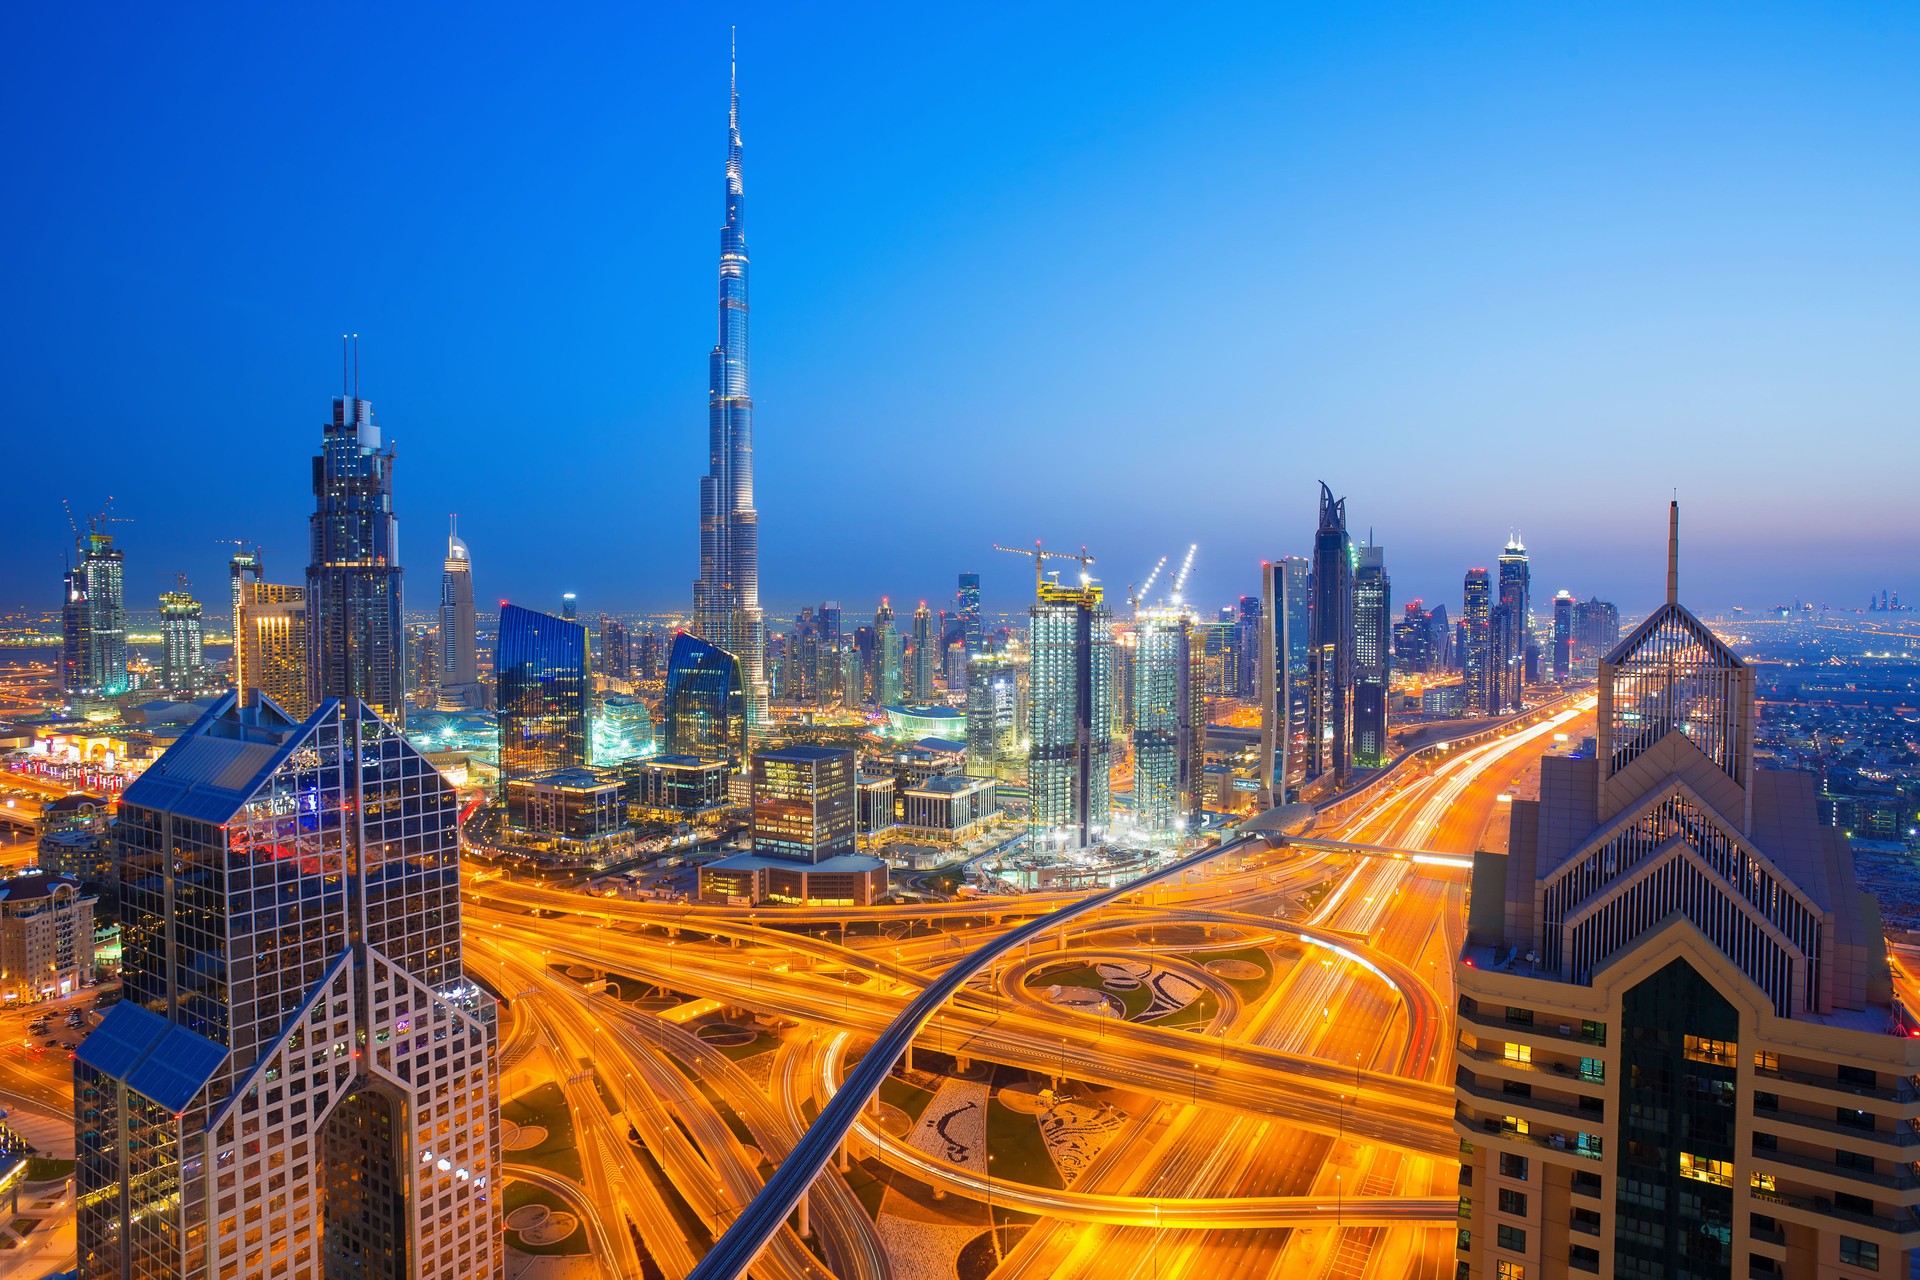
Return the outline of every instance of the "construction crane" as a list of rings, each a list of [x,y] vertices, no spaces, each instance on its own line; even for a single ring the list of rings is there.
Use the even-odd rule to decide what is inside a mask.
[[[119,516],[112,514],[113,496],[109,495],[100,512],[87,517],[86,525],[87,535],[97,535],[99,526],[111,523],[132,522],[132,518]],[[82,536],[80,526],[74,515],[70,501],[61,499],[77,544]]]
[[[1189,574],[1194,556],[1197,550],[1197,544],[1191,544],[1174,581],[1172,589],[1172,600],[1177,607],[1180,603],[1185,582]]]
[[[1162,555],[1136,592],[1131,583],[1128,588],[1128,599],[1131,610],[1137,616],[1140,604],[1146,597],[1158,575],[1167,563],[1168,556]]]
[[[1088,570],[1095,562],[1095,558],[1088,554],[1083,544],[1079,554],[1044,551],[1040,541],[1036,540],[1032,549],[1016,548],[994,543],[995,550],[1034,558],[1036,593],[1037,599],[1045,578],[1044,561],[1048,559],[1077,560],[1082,564],[1082,580],[1090,579]]]

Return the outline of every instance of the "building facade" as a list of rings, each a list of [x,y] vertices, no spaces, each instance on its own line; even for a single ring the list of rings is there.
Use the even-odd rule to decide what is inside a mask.
[[[669,656],[663,703],[661,728],[665,754],[722,760],[736,766],[745,759],[747,744],[747,695],[742,665],[737,657],[698,637],[684,632],[675,635]]]
[[[129,690],[126,610],[124,595],[124,554],[113,545],[113,537],[98,530],[98,517],[76,541],[76,561],[65,574],[62,609],[61,682],[68,696],[106,698]]]
[[[1387,763],[1390,755],[1388,739],[1388,690],[1392,672],[1391,585],[1385,566],[1383,548],[1372,544],[1360,547],[1354,582],[1354,665],[1353,724],[1354,762],[1362,768],[1378,768]]]
[[[1030,616],[1029,717],[1029,823],[1035,846],[1081,848],[1099,843],[1111,825],[1110,769],[1112,750],[1111,714],[1113,647],[1109,613],[1098,585],[1063,586],[1042,580]]]
[[[1310,647],[1309,561],[1299,557],[1286,557],[1262,563],[1262,619],[1259,665],[1260,675],[1262,798],[1269,806],[1284,803],[1296,793],[1304,777],[1307,712],[1307,658]]]
[[[266,701],[226,696],[124,792],[117,828],[125,995],[79,1048],[75,1067],[79,1272],[90,1280],[312,1280],[349,1275],[456,1280],[502,1275],[496,1040],[493,1002],[462,971],[456,795],[436,770],[365,703],[329,699],[302,722]]]
[[[313,708],[307,664],[310,655],[305,587],[251,581],[242,585],[244,596],[241,610],[238,687],[243,694],[261,693],[289,715],[303,719]]]
[[[1666,602],[1601,662],[1597,749],[1591,756],[1543,759],[1539,799],[1513,802],[1508,853],[1476,855],[1468,944],[1454,973],[1460,997],[1456,1125],[1462,1144],[1459,1268],[1466,1276],[1799,1277],[1842,1280],[1908,1275],[1920,1229],[1920,1182],[1911,1176],[1920,1034],[1908,1007],[1894,1003],[1877,905],[1857,884],[1845,837],[1819,825],[1811,776],[1755,767],[1753,671],[1677,601],[1677,511]]]
[[[163,593],[160,597],[160,619],[162,643],[161,686],[170,695],[192,698],[212,685],[204,660],[203,606],[185,590],[183,585],[182,589]]]
[[[334,397],[332,419],[324,426],[321,452],[313,459],[312,480],[316,509],[310,520],[310,555],[306,585],[309,703],[316,706],[327,698],[359,698],[392,722],[404,724],[406,671],[401,610],[402,571],[397,558],[397,522],[393,506],[394,448],[383,439],[369,402],[353,394]]]
[[[510,604],[501,609],[496,641],[495,668],[500,745],[499,768],[501,783],[588,764],[590,759],[589,717],[592,681],[586,628],[579,623]]]
[[[1307,661],[1307,724],[1302,776],[1308,782],[1329,774],[1335,787],[1343,784],[1352,766],[1354,647],[1353,603],[1354,591],[1352,544],[1346,528],[1345,499],[1335,501],[1328,486],[1321,483],[1320,510],[1309,584],[1311,633]]]
[[[94,897],[86,892],[79,877],[43,869],[0,879],[0,991],[10,999],[27,1002],[66,996],[93,982],[95,969],[94,938]]]
[[[1205,729],[1204,654],[1198,643],[1191,611],[1177,608],[1145,608],[1138,612],[1133,645],[1134,773],[1133,817],[1136,828],[1153,840],[1177,842],[1200,827],[1204,808]]]
[[[442,711],[482,710],[487,701],[478,666],[477,617],[469,547],[457,534],[457,517],[450,515],[447,553],[443,561],[438,636],[438,706]]]

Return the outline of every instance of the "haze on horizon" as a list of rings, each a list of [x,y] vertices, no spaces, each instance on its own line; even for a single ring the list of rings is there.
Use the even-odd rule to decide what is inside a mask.
[[[1919,11],[1906,6],[1460,9],[1261,6],[1176,13],[1083,6],[1040,13],[772,6],[595,7],[552,14],[486,5],[299,11],[9,8],[0,37],[23,52],[0,96],[17,129],[0,215],[8,249],[0,360],[10,391],[11,506],[0,602],[53,609],[69,536],[60,498],[87,513],[113,493],[136,611],[185,571],[208,603],[224,600],[226,538],[261,542],[272,581],[301,580],[313,449],[339,379],[339,333],[362,334],[362,388],[400,452],[396,489],[410,609],[434,603],[447,512],[458,511],[482,597],[550,607],[575,590],[584,611],[687,608],[694,574],[726,122],[727,26],[739,23],[763,595],[774,616],[829,597],[863,618],[880,596],[943,603],[959,570],[982,571],[990,611],[1024,606],[1031,568],[990,544],[1089,545],[1114,598],[1161,556],[1200,543],[1188,599],[1208,607],[1257,590],[1257,561],[1309,548],[1319,479],[1347,498],[1355,538],[1384,542],[1396,597],[1459,607],[1460,579],[1519,530],[1533,554],[1536,600],[1563,588],[1643,610],[1662,590],[1666,499],[1682,499],[1682,593],[1701,610],[1803,599],[1856,608],[1883,586],[1919,603],[1920,510],[1907,498],[1920,379]]]

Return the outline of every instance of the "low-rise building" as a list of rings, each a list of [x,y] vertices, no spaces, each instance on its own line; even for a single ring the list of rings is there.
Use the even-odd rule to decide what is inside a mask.
[[[910,840],[926,840],[949,845],[961,844],[982,832],[998,812],[993,779],[952,774],[931,777],[901,792],[900,836]]]
[[[0,999],[28,1001],[64,996],[92,982],[94,971],[93,897],[83,892],[76,877],[36,871],[0,880]]]

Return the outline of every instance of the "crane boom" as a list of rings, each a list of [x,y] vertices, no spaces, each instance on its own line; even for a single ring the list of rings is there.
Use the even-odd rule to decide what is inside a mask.
[[[1031,549],[1012,547],[994,543],[993,550],[1030,557],[1034,560],[1035,576],[1035,595],[1037,600],[1044,580],[1044,561],[1048,559],[1069,559],[1081,562],[1083,577],[1087,576],[1086,571],[1095,561],[1083,545],[1079,554],[1045,551],[1037,538]]]
[[[1174,581],[1172,591],[1174,603],[1179,605],[1184,585],[1189,573],[1194,556],[1197,550],[1197,544],[1191,544]]]

